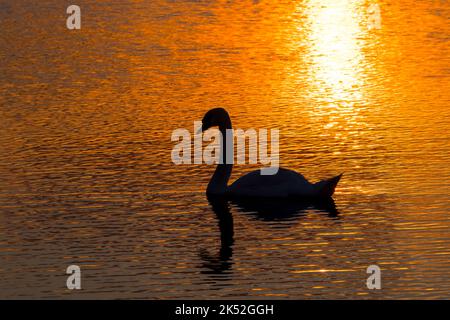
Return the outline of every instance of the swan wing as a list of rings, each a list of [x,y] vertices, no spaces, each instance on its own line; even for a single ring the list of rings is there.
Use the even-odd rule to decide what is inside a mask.
[[[260,169],[253,171],[241,177],[228,187],[228,193],[234,196],[263,197],[278,197],[301,196],[306,196],[313,195],[315,191],[314,185],[309,182],[304,176],[292,170],[281,168],[278,171],[275,175],[261,175]]]

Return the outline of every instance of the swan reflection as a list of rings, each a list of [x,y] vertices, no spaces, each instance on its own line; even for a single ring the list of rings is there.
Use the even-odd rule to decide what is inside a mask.
[[[282,220],[294,223],[298,218],[303,216],[310,210],[315,210],[326,214],[332,218],[336,218],[339,213],[334,203],[333,199],[321,200],[305,200],[283,199],[245,198],[236,198],[232,199],[220,196],[216,196],[208,195],[208,201],[218,220],[218,224],[220,232],[220,250],[215,254],[211,254],[207,249],[201,249],[199,254],[202,261],[203,274],[224,274],[229,273],[232,269],[233,262],[232,262],[234,239],[234,226],[233,217],[230,204],[240,212],[248,214],[260,220],[267,221],[278,221]]]
[[[203,262],[202,266],[209,270],[201,272],[206,273],[221,274],[231,269],[232,265],[232,259],[234,239],[234,233],[233,218],[230,209],[229,201],[225,198],[221,197],[208,196],[208,200],[218,220],[221,243],[219,252],[215,255],[211,255],[205,248],[200,251],[200,256]]]
[[[322,213],[326,213],[329,217],[337,217],[339,213],[334,201],[332,198],[326,199],[283,199],[249,198],[236,198],[231,200],[234,205],[236,205],[238,211],[249,214],[254,217],[260,220],[272,221],[281,220],[295,220],[295,218],[306,214],[310,210],[314,210]]]

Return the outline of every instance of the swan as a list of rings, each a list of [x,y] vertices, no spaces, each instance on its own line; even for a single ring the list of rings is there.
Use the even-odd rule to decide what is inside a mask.
[[[253,171],[239,178],[229,186],[228,183],[232,170],[233,164],[225,163],[219,163],[208,184],[206,191],[207,195],[219,196],[240,197],[285,198],[291,197],[298,198],[331,198],[340,179],[342,174],[329,179],[322,180],[316,183],[311,183],[301,174],[289,169],[279,168],[277,173],[273,175],[261,175],[260,170]],[[208,111],[204,116],[202,120],[201,132],[204,132],[212,127],[218,127],[222,135],[222,142],[220,147],[221,159],[227,159],[226,152],[227,135],[225,130],[232,129],[232,125],[230,117],[227,111],[222,108],[215,108]]]

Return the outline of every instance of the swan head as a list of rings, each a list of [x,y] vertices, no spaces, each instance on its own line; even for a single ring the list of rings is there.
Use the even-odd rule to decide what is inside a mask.
[[[202,126],[201,131],[203,132],[207,130],[212,127],[218,126],[220,130],[221,129],[227,129],[231,128],[231,121],[228,113],[225,109],[221,108],[216,108],[209,110],[204,116],[202,120]]]

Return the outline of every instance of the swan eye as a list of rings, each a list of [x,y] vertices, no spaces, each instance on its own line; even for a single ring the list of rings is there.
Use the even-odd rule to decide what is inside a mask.
[[[209,121],[203,120],[202,123],[201,131],[203,132],[209,129],[211,126]]]
[[[213,123],[213,119],[211,117],[207,117],[202,120],[202,131],[205,131],[212,127],[214,125]]]

